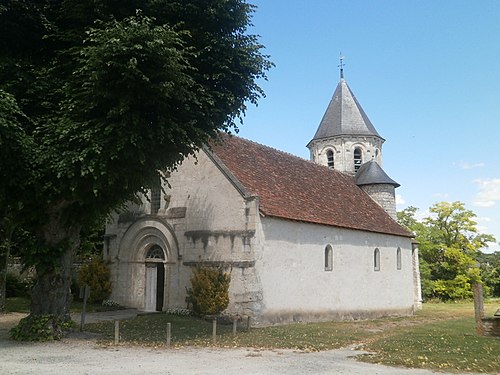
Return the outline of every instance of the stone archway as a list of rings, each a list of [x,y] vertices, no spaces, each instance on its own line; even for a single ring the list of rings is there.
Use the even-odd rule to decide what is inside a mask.
[[[113,262],[114,271],[114,278],[113,297],[123,305],[149,311],[161,311],[169,306],[171,297],[170,287],[178,277],[177,262],[179,255],[177,241],[173,228],[165,221],[157,218],[145,217],[133,223],[126,231],[120,240],[118,253]]]

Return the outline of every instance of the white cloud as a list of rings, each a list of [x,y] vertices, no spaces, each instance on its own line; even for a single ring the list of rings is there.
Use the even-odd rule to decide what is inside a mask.
[[[404,205],[406,202],[400,194],[396,194],[396,205]]]
[[[475,206],[482,207],[490,207],[494,206],[497,201],[500,201],[500,178],[493,179],[478,179],[473,181],[479,186],[479,192],[475,197],[473,203]]]
[[[459,162],[454,164],[461,168],[465,170],[468,170],[476,168],[480,168],[485,166],[485,163],[483,162],[476,163],[472,164],[468,162],[461,161]]]

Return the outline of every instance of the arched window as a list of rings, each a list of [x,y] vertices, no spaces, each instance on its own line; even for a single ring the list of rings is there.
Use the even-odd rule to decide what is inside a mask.
[[[332,150],[328,150],[326,154],[327,158],[327,166],[331,169],[335,168],[334,167],[334,154]]]
[[[378,248],[375,248],[374,253],[374,271],[380,271],[380,252]]]
[[[399,246],[397,249],[396,257],[397,257],[396,261],[397,259],[397,270],[401,270],[402,268],[401,250],[401,249]]]
[[[354,153],[354,169],[356,173],[358,169],[359,169],[362,163],[362,152],[361,148],[357,147],[359,148],[355,148]]]
[[[324,257],[325,269],[325,271],[332,271],[333,269],[333,250],[330,244],[325,247]]]
[[[156,245],[153,245],[148,251],[146,257],[146,259],[159,259],[164,260],[165,258],[165,254],[163,250],[160,246]]]

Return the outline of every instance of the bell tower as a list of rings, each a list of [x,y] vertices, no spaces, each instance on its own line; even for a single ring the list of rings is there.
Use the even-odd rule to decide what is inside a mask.
[[[382,169],[382,146],[385,141],[378,133],[354,95],[344,78],[343,66],[344,67],[342,56],[340,62],[340,80],[316,132],[313,138],[307,145],[310,151],[311,160],[318,164],[324,165],[353,177],[356,184],[362,189],[392,217],[396,219],[395,188],[401,186],[389,177]]]

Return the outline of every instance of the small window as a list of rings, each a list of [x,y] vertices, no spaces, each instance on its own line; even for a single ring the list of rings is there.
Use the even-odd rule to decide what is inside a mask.
[[[333,250],[331,246],[329,245],[327,245],[325,249],[324,255],[325,267],[325,271],[332,271],[333,269]]]
[[[380,252],[378,248],[377,247],[374,251],[374,271],[380,271]]]
[[[396,258],[397,256],[397,270],[401,270],[402,268],[401,250],[401,249],[399,246],[397,249]]]
[[[156,186],[154,186],[151,190],[151,212],[149,212],[153,215],[157,214],[161,204],[161,180],[159,176],[158,175],[158,180]]]
[[[360,148],[356,148],[354,151],[354,169],[356,173],[360,167],[362,163],[362,151]]]
[[[335,168],[334,167],[334,154],[332,150],[328,150],[326,154],[327,158],[327,166],[331,169]]]

